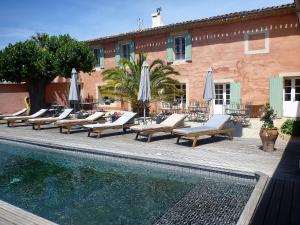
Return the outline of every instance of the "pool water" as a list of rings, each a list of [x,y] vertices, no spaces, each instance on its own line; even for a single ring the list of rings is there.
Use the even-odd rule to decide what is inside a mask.
[[[236,223],[238,218],[254,187],[254,184],[239,182],[214,180],[205,178],[199,174],[186,172],[182,170],[168,169],[142,163],[130,163],[105,157],[100,158],[89,154],[77,154],[55,151],[42,147],[31,145],[6,142],[0,142],[0,199],[52,221],[61,224],[74,224],[133,225],[148,225],[156,223],[161,218],[184,197],[191,195],[198,185],[210,187],[205,189],[203,205],[208,200],[215,203],[223,190],[230,190],[228,198],[230,202],[228,214],[229,224]],[[217,212],[225,207],[223,199],[220,204],[215,204],[213,209],[207,208],[200,217],[204,218],[211,215],[211,210]],[[230,209],[236,215],[231,215]],[[198,224],[210,224],[204,222]]]

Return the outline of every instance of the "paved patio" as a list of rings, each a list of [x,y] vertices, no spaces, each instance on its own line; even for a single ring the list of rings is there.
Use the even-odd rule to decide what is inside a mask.
[[[299,142],[288,143],[278,139],[276,146],[277,150],[271,153],[267,153],[260,150],[260,138],[235,138],[231,141],[221,137],[210,138],[204,137],[198,141],[198,146],[195,148],[191,148],[191,142],[187,140],[182,140],[181,144],[176,144],[176,138],[168,134],[161,133],[154,136],[152,143],[146,143],[146,139],[142,137],[139,141],[134,140],[135,134],[131,133],[124,134],[120,131],[108,131],[103,134],[102,138],[88,137],[86,131],[73,132],[72,134],[60,134],[58,129],[50,125],[40,131],[32,130],[30,126],[21,126],[10,128],[3,124],[0,124],[0,137],[14,138],[63,145],[71,147],[78,147],[136,156],[147,157],[164,160],[169,160],[227,169],[249,172],[254,172],[259,171],[271,176],[274,174],[278,177],[286,177],[299,179],[299,172],[300,146]],[[253,130],[247,132],[255,134]],[[285,151],[284,158],[285,159],[281,160]]]

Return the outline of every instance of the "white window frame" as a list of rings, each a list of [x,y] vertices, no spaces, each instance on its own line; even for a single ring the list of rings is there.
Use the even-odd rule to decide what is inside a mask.
[[[231,99],[230,92],[230,83],[226,82],[215,82],[214,85],[222,85],[223,92],[222,95],[222,99],[223,103],[221,104],[216,104],[216,102],[218,94],[216,92],[216,98],[214,100],[214,104],[217,105],[229,105],[230,103],[230,97]],[[229,85],[229,99],[227,97],[228,94],[226,92],[226,86]],[[227,104],[227,101],[229,100],[229,104]]]
[[[269,53],[270,51],[270,37],[269,39],[270,34],[269,30],[260,30],[262,31],[249,32],[245,32],[244,35],[244,53],[247,55],[264,54]],[[258,34],[263,34],[265,35],[264,42],[264,48],[255,50],[249,50],[249,37],[252,35],[256,35]]]

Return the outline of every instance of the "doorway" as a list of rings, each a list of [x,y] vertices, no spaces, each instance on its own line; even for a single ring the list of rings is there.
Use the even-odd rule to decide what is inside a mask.
[[[287,78],[285,79],[284,80],[283,99],[283,116],[288,117],[300,117],[300,78]]]

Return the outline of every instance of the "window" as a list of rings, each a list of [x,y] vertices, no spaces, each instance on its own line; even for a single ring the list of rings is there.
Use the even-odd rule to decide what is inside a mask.
[[[130,45],[128,44],[124,44],[122,45],[121,46],[121,58],[131,59],[130,58]]]
[[[215,103],[217,105],[223,105],[223,84],[215,84],[215,92],[216,96]]]
[[[296,101],[300,101],[300,79],[294,78],[290,78],[292,79],[285,79],[284,82],[284,101],[290,101],[294,102]]]
[[[185,37],[183,36],[179,36],[181,37],[175,37],[174,40],[174,48],[175,60],[184,60],[185,58]]]
[[[231,104],[230,103],[230,84],[215,84],[215,92],[216,96],[215,103],[217,105],[223,105],[225,103],[227,105]]]
[[[230,103],[230,84],[225,84],[226,92],[226,105],[229,105]]]
[[[183,84],[177,85],[178,91],[179,89],[182,93],[182,95],[180,96],[175,96],[175,102],[180,105],[181,105],[182,108],[184,108],[186,104],[186,84],[182,83]]]
[[[96,63],[95,67],[100,67],[100,49],[96,48],[94,50],[94,54],[96,59]]]
[[[292,80],[290,79],[286,79],[285,82],[285,88],[284,86],[285,90],[285,97],[284,95],[285,101],[291,101],[291,96],[292,84]]]

